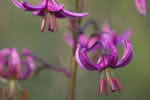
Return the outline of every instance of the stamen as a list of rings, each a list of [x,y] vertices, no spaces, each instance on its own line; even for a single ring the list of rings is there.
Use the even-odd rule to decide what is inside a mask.
[[[53,23],[52,16],[49,12],[48,15],[49,13],[49,25],[48,29],[53,32],[54,31],[53,27]]]
[[[22,98],[23,100],[27,100],[27,92],[24,90],[22,90]]]
[[[53,13],[54,24],[55,23],[56,30],[58,33],[58,25],[56,19],[56,17]]]
[[[9,100],[13,100],[13,97],[11,96],[9,96]]]
[[[120,92],[124,89],[123,88],[120,84],[120,83],[117,78],[114,77],[113,80],[114,85],[115,85],[119,92]]]
[[[3,90],[4,89],[0,88],[0,99],[4,98],[3,97]]]
[[[8,92],[6,88],[4,91],[4,100],[8,100]]]
[[[98,94],[99,96],[100,94],[101,92],[102,94],[103,89],[104,79],[104,75],[102,75],[99,81]]]
[[[17,100],[18,100],[18,93],[19,92],[15,91],[14,99]]]
[[[44,32],[46,23],[46,14],[45,14],[42,19],[41,28],[41,32]]]
[[[109,83],[113,93],[114,91],[115,93],[115,89],[111,76],[109,76]]]
[[[108,93],[107,84],[107,80],[104,80],[104,88],[105,94],[107,97]]]

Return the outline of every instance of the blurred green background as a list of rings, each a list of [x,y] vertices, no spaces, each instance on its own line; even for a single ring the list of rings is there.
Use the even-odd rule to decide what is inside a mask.
[[[117,92],[113,93],[109,92],[109,96],[106,97],[105,95],[97,96],[98,81],[101,74],[96,72],[88,72],[78,68],[77,84],[76,89],[76,100],[150,100],[150,54],[149,52],[150,50],[150,1],[148,0],[147,1],[148,16],[144,17],[140,16],[136,9],[134,4],[134,0],[85,0],[84,11],[88,12],[90,15],[83,20],[84,21],[89,18],[94,18],[98,22],[100,26],[106,20],[111,24],[112,28],[116,30],[118,34],[124,31],[126,27],[131,27],[133,32],[131,38],[130,37],[133,47],[134,58],[131,63],[126,67],[113,71],[120,81],[124,88],[124,90],[120,93]],[[12,4],[11,0],[1,0],[0,3],[0,39],[0,49],[5,48],[10,48],[15,47],[21,52],[22,48],[28,48],[35,54],[39,56],[47,61],[52,64],[60,65],[56,56],[57,51],[64,58],[64,62],[70,67],[71,63],[71,50],[65,43],[63,37],[64,33],[68,32],[68,19],[58,20],[59,26],[59,32],[55,32],[53,33],[46,30],[42,34],[40,31],[41,18],[32,16],[31,12],[26,12],[19,9]],[[50,70],[46,70],[41,72],[39,76],[20,83],[28,91],[29,95],[28,100],[66,100],[68,82],[68,79],[59,73],[54,72]],[[75,0],[56,0],[60,3],[65,3],[65,8],[67,9],[74,10],[74,6]],[[40,0],[26,0],[33,4],[38,4]],[[93,30],[89,29],[88,34]]]

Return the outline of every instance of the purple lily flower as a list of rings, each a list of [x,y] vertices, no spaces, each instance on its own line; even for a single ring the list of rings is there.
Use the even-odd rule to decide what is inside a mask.
[[[134,0],[135,2],[136,7],[139,12],[142,16],[146,16],[147,12],[146,5],[146,0]]]
[[[5,98],[11,99],[18,96],[17,94],[18,90],[21,91],[23,100],[26,100],[27,96],[27,94],[25,90],[20,88],[18,88],[18,85],[17,80],[24,80],[30,77],[31,77],[31,76],[34,71],[34,63],[32,57],[28,55],[28,56],[25,57],[25,59],[21,59],[19,54],[16,49],[17,48],[13,48],[11,49],[6,48],[0,51],[0,77],[4,78],[4,79],[8,80],[8,87],[3,91],[5,91],[5,95],[7,95],[7,97]],[[27,49],[24,49],[23,52],[23,54],[27,52],[31,52]],[[23,69],[21,66],[22,64],[24,67]],[[15,99],[17,100],[17,98]]]
[[[83,17],[88,15],[88,13],[75,13],[64,9],[64,4],[58,5],[59,4],[55,1],[57,0],[42,0],[42,2],[37,6],[33,6],[27,3],[26,1],[22,0],[21,3],[16,0],[12,0],[12,1],[14,4],[14,5],[23,10],[28,11],[32,11],[32,14],[35,16],[42,16],[42,20],[41,29],[42,33],[44,31],[46,22],[46,17],[48,13],[49,19],[49,25],[48,27],[50,31],[53,31],[54,30],[53,21],[54,19],[54,23],[57,31],[58,31],[58,27],[57,23],[56,18],[67,18],[65,17],[78,18]]]
[[[96,71],[101,72],[103,71],[102,75],[99,81],[98,95],[103,92],[103,89],[104,87],[105,95],[108,95],[107,84],[107,80],[108,82],[110,87],[113,93],[117,88],[119,92],[122,90],[122,86],[120,84],[118,80],[115,76],[110,70],[110,68],[114,69],[116,68],[120,68],[124,67],[129,64],[132,59],[133,54],[132,53],[132,49],[130,41],[129,42],[128,37],[131,31],[130,29],[127,29],[123,35],[119,36],[116,35],[114,31],[113,33],[108,27],[103,27],[102,30],[101,34],[99,34],[99,40],[96,41],[92,46],[88,47],[87,45],[83,45],[80,43],[78,43],[78,44],[75,55],[77,63],[78,63],[79,67],[85,70],[92,71]],[[102,54],[101,55],[97,55],[99,58],[97,62],[95,63],[89,58],[88,53],[89,52],[96,47],[98,50],[98,48],[102,50]],[[116,46],[121,45],[123,49],[123,53],[122,57],[120,61],[118,59],[118,54]],[[103,26],[108,26],[108,24],[104,24]],[[107,49],[109,52],[109,54],[107,54]],[[92,37],[87,40],[90,41],[90,40]],[[106,76],[106,80],[105,78],[104,76]],[[103,74],[105,73],[106,75]],[[107,30],[109,29],[109,31]]]

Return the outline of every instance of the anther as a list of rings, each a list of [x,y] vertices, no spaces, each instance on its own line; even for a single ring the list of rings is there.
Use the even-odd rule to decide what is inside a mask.
[[[115,85],[119,92],[120,92],[124,89],[123,88],[120,84],[120,83],[117,78],[114,77],[113,80],[114,85]]]
[[[4,98],[3,97],[3,90],[4,89],[0,88],[0,99]]]
[[[115,89],[111,76],[109,76],[109,82],[112,92],[115,92]]]
[[[6,88],[4,91],[4,100],[8,100],[8,92]]]
[[[27,100],[27,92],[24,90],[22,90],[22,98],[23,100]]]

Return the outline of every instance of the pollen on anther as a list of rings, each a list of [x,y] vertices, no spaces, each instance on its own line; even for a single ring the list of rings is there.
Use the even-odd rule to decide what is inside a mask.
[[[23,100],[27,100],[27,93],[24,89],[22,92],[22,98]]]

